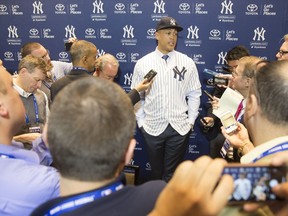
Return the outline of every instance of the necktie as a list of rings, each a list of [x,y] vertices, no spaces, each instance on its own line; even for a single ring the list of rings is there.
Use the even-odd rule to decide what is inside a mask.
[[[167,63],[167,59],[169,58],[169,55],[163,55],[162,57]]]
[[[241,100],[240,104],[238,106],[237,110],[235,114],[235,119],[238,120],[238,118],[243,108],[243,100]]]

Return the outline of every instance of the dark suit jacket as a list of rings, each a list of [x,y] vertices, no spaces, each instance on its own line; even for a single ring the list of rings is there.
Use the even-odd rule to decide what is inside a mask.
[[[53,101],[58,92],[67,85],[72,82],[81,78],[83,78],[91,76],[91,75],[88,74],[87,71],[79,69],[72,69],[68,74],[60,79],[53,83],[50,90],[51,92],[51,100]],[[140,100],[140,96],[137,90],[136,89],[132,89],[128,94],[128,95],[130,98],[133,105],[134,105]]]
[[[91,78],[91,75],[87,73],[87,71],[79,69],[72,69],[67,75],[61,78],[52,84],[50,91],[51,91],[51,101],[53,101],[58,92],[67,85],[72,82],[81,78],[89,77],[90,76]]]
[[[140,95],[138,91],[136,89],[132,89],[128,94],[128,95],[130,98],[133,105],[135,105],[140,99]]]

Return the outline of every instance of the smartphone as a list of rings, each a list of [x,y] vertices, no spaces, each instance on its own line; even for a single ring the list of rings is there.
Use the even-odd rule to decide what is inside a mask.
[[[154,70],[152,69],[143,77],[146,79],[150,82],[156,75],[158,73]]]
[[[228,111],[224,113],[220,116],[220,118],[221,122],[225,129],[227,134],[229,134],[233,132],[238,128],[236,119],[235,118],[233,114],[229,111]]]
[[[213,79],[213,84],[216,85],[223,85],[228,86],[228,84],[229,80],[227,78],[214,76]]]
[[[204,92],[208,97],[210,100],[213,100],[213,97],[208,91],[204,90]]]
[[[287,181],[287,166],[282,166],[276,167],[253,164],[244,165],[242,164],[234,164],[232,163],[224,167],[222,174],[228,174],[232,176],[234,180],[234,190],[232,194],[229,199],[229,204],[233,205],[242,204],[245,202],[258,202],[277,201],[284,200],[272,193],[272,188],[276,185]]]

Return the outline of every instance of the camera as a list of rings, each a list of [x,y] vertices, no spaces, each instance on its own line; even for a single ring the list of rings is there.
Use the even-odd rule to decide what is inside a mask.
[[[70,51],[71,47],[73,43],[74,42],[66,42],[65,45],[65,51]]]
[[[213,84],[216,85],[223,85],[228,86],[228,82],[229,82],[228,78],[224,77],[214,76],[213,79]]]
[[[232,163],[224,167],[222,174],[228,174],[232,176],[234,180],[234,189],[233,193],[229,199],[229,204],[232,205],[243,204],[243,202],[257,202],[278,201],[283,200],[275,195],[272,191],[272,188],[278,184],[286,182],[287,178],[287,166],[281,166],[277,167],[252,164],[245,165],[241,164],[234,164]]]

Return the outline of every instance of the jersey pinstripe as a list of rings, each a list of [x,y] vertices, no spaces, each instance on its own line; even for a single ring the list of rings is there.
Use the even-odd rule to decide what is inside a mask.
[[[163,54],[156,49],[156,50],[139,59],[135,66],[133,74],[131,88],[134,88],[143,78],[149,70],[154,69],[157,73],[157,74],[150,89],[141,93],[141,102],[135,106],[137,122],[139,127],[143,126],[146,132],[154,136],[161,134],[165,129],[169,123],[179,134],[184,135],[191,129],[191,124],[194,124],[198,114],[198,110],[200,103],[201,89],[201,85],[199,80],[198,71],[193,60],[186,55],[176,51],[168,53],[169,57],[166,63],[162,56]]]

